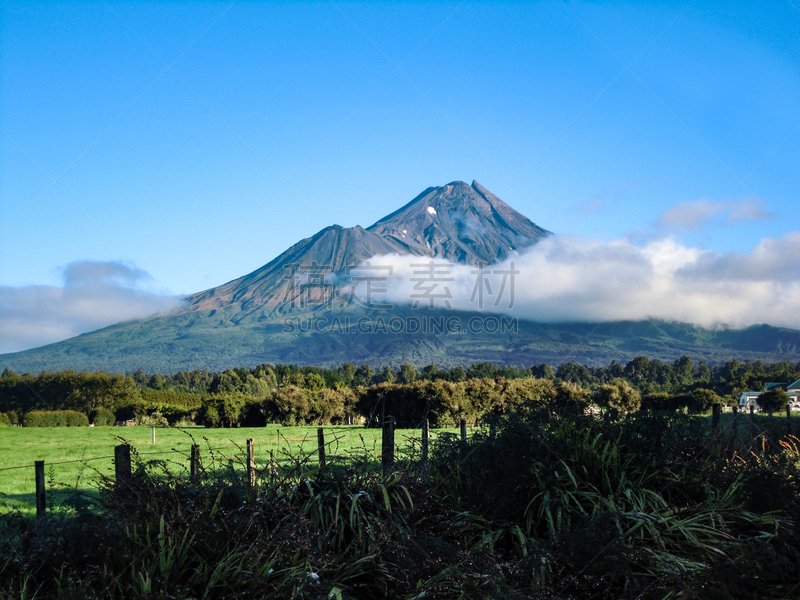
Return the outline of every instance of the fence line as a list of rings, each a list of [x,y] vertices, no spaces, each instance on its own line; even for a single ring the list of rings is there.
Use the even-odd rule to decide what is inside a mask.
[[[254,438],[248,438],[244,446],[234,443],[233,445],[212,447],[208,445],[207,450],[212,454],[221,450],[236,449],[244,452],[244,457],[240,456],[234,457],[242,460],[248,476],[247,480],[250,487],[256,486],[256,466],[254,452],[254,447],[295,442],[301,442],[299,464],[302,464],[317,453],[320,468],[324,468],[329,460],[332,462],[345,456],[341,454],[329,454],[328,449],[353,436],[354,430],[341,431],[333,430],[334,437],[326,442],[323,427],[317,429],[317,443],[315,448],[306,451],[302,449],[305,443],[313,443],[313,439],[309,435],[285,439],[278,430],[279,439],[255,443]],[[129,441],[118,438],[125,443],[115,446],[113,455],[85,458],[47,463],[47,466],[53,466],[113,459],[114,463],[115,479],[120,486],[132,478],[132,462],[131,458],[133,447]],[[395,463],[394,418],[389,416],[384,421],[381,433],[381,450],[369,451],[361,433],[356,434],[364,443],[363,450],[373,457],[381,456],[381,462],[385,473]],[[46,519],[45,460],[34,462],[35,472],[35,490],[37,518]],[[189,463],[190,480],[198,481],[200,471],[200,446],[195,443],[190,446]],[[428,462],[428,444],[430,433],[427,420],[423,420],[421,438],[405,435],[406,440],[421,439],[422,461]],[[134,450],[135,456],[153,456],[169,454],[179,454],[186,458],[185,452],[173,448],[165,451],[149,452],[139,452]],[[299,460],[291,458],[275,461],[270,452],[270,463],[281,465]],[[1,471],[30,468],[29,464],[0,468]],[[466,443],[466,423],[463,419],[461,424],[461,441]],[[352,458],[353,453],[345,449],[346,458]],[[221,454],[221,458],[231,460],[235,458]],[[175,461],[168,461],[177,464],[181,464]]]

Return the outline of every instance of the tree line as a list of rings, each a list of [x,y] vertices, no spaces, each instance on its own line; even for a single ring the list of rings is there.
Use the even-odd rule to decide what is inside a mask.
[[[547,364],[524,367],[502,367],[488,363],[444,369],[432,364],[419,370],[410,364],[376,370],[367,365],[345,364],[337,368],[263,364],[252,368],[236,368],[215,374],[202,370],[167,374],[84,372],[66,371],[19,375],[6,369],[0,377],[0,422],[23,423],[26,414],[36,411],[78,411],[94,422],[99,417],[102,422],[150,419],[149,423],[195,423],[213,427],[256,426],[274,422],[289,425],[359,422],[376,423],[389,414],[402,426],[416,426],[427,417],[433,426],[451,426],[463,418],[475,423],[492,415],[525,411],[527,406],[538,403],[585,408],[592,406],[619,413],[644,409],[707,412],[714,403],[736,404],[742,391],[762,389],[766,382],[800,379],[800,364],[729,361],[714,367],[683,357],[669,364],[639,356],[624,365],[614,362],[604,367],[590,367],[572,362],[553,368]]]

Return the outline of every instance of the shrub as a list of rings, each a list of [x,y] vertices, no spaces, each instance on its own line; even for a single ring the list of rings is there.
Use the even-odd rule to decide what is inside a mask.
[[[137,424],[140,425],[152,427],[169,427],[169,422],[160,412],[156,411],[149,415],[145,415],[140,417],[136,419]]]
[[[89,426],[89,421],[87,415],[83,413],[76,411],[67,410],[65,411],[61,411],[64,415],[66,422],[66,427],[72,427]]]
[[[91,419],[92,423],[96,426],[110,426],[114,425],[115,421],[115,415],[112,411],[103,408],[99,408],[91,413]]]
[[[24,415],[23,426],[28,427],[69,427],[88,426],[90,422],[86,414],[75,411],[66,410],[62,411],[32,411]]]
[[[7,414],[3,413],[0,413],[0,426],[9,425],[11,425],[11,422]]]

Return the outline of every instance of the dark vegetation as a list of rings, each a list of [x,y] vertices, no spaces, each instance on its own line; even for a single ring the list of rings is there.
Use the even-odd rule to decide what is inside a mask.
[[[98,506],[84,503],[79,496],[37,523],[10,512],[0,517],[0,598],[359,598],[535,598],[539,599],[794,598],[800,589],[800,509],[797,438],[757,438],[743,444],[726,429],[713,436],[706,420],[676,412],[639,412],[616,419],[587,416],[577,386],[566,384],[557,398],[525,400],[513,412],[493,417],[496,434],[480,431],[465,442],[446,435],[433,447],[429,464],[414,458],[384,472],[368,461],[319,469],[311,456],[257,465],[257,481],[253,488],[230,466],[207,458],[199,481],[168,473],[161,462],[136,460],[133,480],[122,483],[105,479]]]
[[[767,382],[791,382],[800,377],[800,365],[785,362],[773,363],[730,361],[715,367],[683,357],[669,364],[639,356],[624,365],[614,362],[605,367],[589,367],[569,361],[553,369],[546,363],[527,368],[501,367],[487,363],[443,369],[433,364],[419,370],[409,364],[377,371],[366,365],[346,364],[334,369],[288,365],[260,365],[252,369],[240,368],[215,373],[199,370],[168,375],[137,373],[118,374],[66,371],[19,375],[7,370],[0,377],[0,423],[25,423],[25,415],[34,411],[78,411],[96,425],[107,425],[117,421],[136,420],[150,424],[200,424],[212,427],[261,426],[275,421],[285,425],[336,424],[362,418],[372,424],[383,414],[393,414],[401,427],[417,427],[426,416],[433,426],[453,426],[462,418],[476,424],[490,415],[515,411],[531,398],[563,399],[572,395],[618,415],[644,408],[705,413],[716,403],[734,405],[742,391],[760,391]],[[781,411],[785,398],[777,392],[768,395],[778,397],[774,410]]]

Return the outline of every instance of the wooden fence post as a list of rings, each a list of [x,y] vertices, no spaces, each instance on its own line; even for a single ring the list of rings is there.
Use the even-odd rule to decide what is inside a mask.
[[[751,434],[753,437],[756,435],[755,416],[755,407],[751,404],[749,408],[750,412],[750,418]]]
[[[46,502],[45,481],[44,460],[39,461],[35,461],[35,476],[36,498],[36,514],[38,519],[44,519],[46,516]]]
[[[786,410],[786,426],[787,434],[791,434],[791,405],[787,403]]]
[[[319,464],[320,468],[324,468],[326,464],[326,455],[324,433],[324,428],[318,428],[317,434],[318,440],[318,448]]]
[[[734,438],[736,438],[738,434],[738,411],[739,407],[734,405],[732,409],[733,413],[733,428],[732,426]]]
[[[198,445],[195,444],[191,446],[190,461],[190,480],[195,482],[199,479],[200,461],[200,454]]]
[[[249,487],[254,488],[256,483],[255,472],[254,449],[254,438],[247,438],[246,445],[247,470],[248,474],[248,483]]]
[[[155,445],[156,441],[156,429],[154,425],[152,428],[152,444]]]
[[[389,416],[384,420],[382,434],[382,465],[385,473],[394,463],[394,425],[395,425],[393,417]]]
[[[129,444],[116,445],[114,450],[115,460],[115,478],[118,485],[128,481],[132,477],[131,460],[131,448]]]
[[[492,422],[489,425],[489,436],[490,440],[494,440],[496,437],[496,423]]]
[[[422,437],[421,444],[422,460],[424,463],[428,461],[429,457],[429,420],[424,418],[422,425]]]
[[[466,420],[461,418],[460,423],[460,429],[461,441],[466,444],[467,438],[467,429]]]
[[[712,431],[715,435],[718,431],[720,426],[721,416],[721,406],[718,402],[712,405]]]

